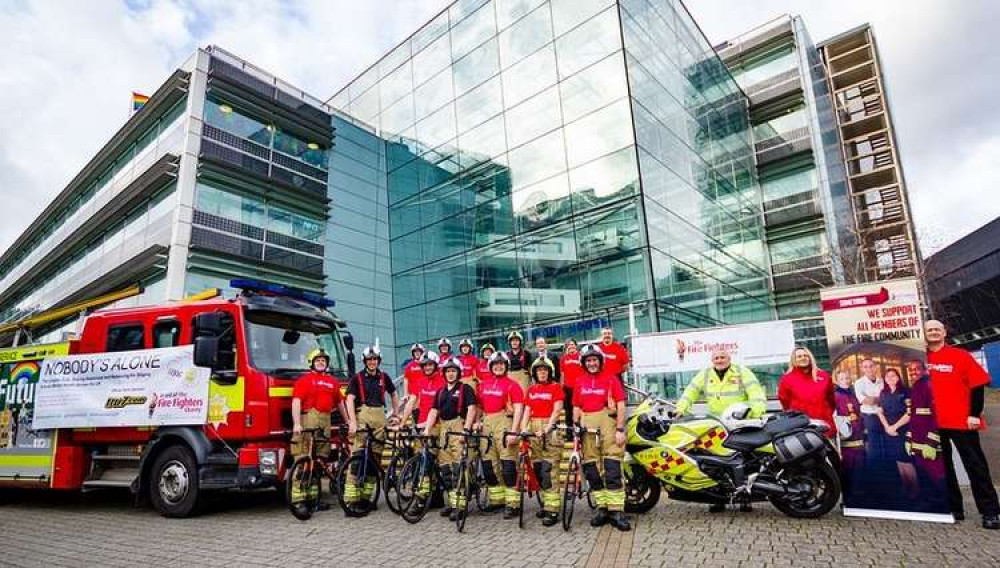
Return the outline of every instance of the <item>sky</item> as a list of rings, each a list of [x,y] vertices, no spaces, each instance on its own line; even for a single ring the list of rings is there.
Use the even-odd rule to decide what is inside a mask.
[[[444,8],[447,0],[199,0],[12,0],[0,3],[0,35],[8,46],[0,52],[0,105],[4,127],[0,132],[0,195],[7,217],[0,225],[0,250],[5,250],[128,118],[131,91],[150,94],[198,47],[216,44],[324,100]],[[686,4],[714,45],[785,13],[801,15],[815,42],[867,21],[874,26],[881,54],[918,236],[925,256],[1000,215],[1000,195],[993,185],[1000,177],[1000,50],[993,45],[994,23],[1000,20],[1000,3],[990,0],[687,0]]]

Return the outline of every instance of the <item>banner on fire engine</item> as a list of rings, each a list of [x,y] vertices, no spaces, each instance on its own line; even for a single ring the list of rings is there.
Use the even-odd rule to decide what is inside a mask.
[[[845,515],[943,522],[953,522],[947,503],[945,471],[927,370],[918,285],[915,279],[896,280],[821,290],[821,300],[835,388],[835,419],[842,459],[841,472]]]
[[[181,425],[205,424],[208,409],[209,369],[195,366],[193,362],[193,345],[166,348],[70,356],[41,361],[40,379],[36,388],[33,428],[39,430],[62,428]]]

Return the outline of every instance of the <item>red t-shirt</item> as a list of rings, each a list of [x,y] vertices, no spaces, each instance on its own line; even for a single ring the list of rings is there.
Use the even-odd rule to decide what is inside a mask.
[[[421,380],[417,390],[412,392],[417,395],[418,411],[418,423],[422,423],[426,420],[429,413],[434,404],[435,398],[438,391],[446,386],[445,380],[441,376],[439,372],[436,372],[429,377],[424,375]]]
[[[564,396],[561,385],[554,382],[548,382],[546,383],[535,383],[528,388],[526,399],[526,404],[531,410],[531,418],[547,419],[551,417],[554,409],[555,402],[563,400]]]
[[[625,367],[629,364],[630,360],[628,352],[622,344],[614,341],[607,345],[603,343],[596,344],[604,354],[604,365],[603,369],[616,377],[620,377],[623,372]]]
[[[488,379],[492,374],[489,367],[489,363],[487,359],[479,359],[477,364],[476,371],[476,375],[480,382]]]
[[[818,380],[814,380],[811,374],[796,367],[782,376],[779,383],[778,396],[783,410],[792,410],[802,412],[812,419],[823,420],[828,424],[829,428],[826,433],[830,438],[837,434],[833,417],[835,404],[834,393],[834,386],[828,373],[817,368],[817,376]]]
[[[573,394],[573,406],[580,408],[582,412],[596,412],[609,407],[613,404],[625,400],[624,388],[617,377],[607,372],[603,372],[595,376],[586,372],[577,379]]]
[[[466,378],[472,377],[475,375],[479,365],[479,358],[471,353],[467,355],[459,355],[458,359],[462,366],[463,367],[461,377]]]
[[[309,372],[298,379],[293,388],[293,397],[301,400],[301,410],[305,412],[312,409],[325,413],[331,412],[343,399],[341,391],[341,384],[333,376],[323,373]]]
[[[927,350],[927,366],[930,374],[935,412],[939,428],[964,430],[968,429],[967,420],[971,411],[971,389],[988,384],[990,380],[988,373],[978,364],[968,352],[952,346],[946,345],[936,352]]]
[[[522,403],[524,395],[520,385],[505,375],[498,378],[492,375],[480,383],[478,397],[484,413],[491,414],[504,411],[508,404]]]
[[[404,367],[404,375],[408,390],[411,389],[410,385],[413,384],[418,385],[420,377],[424,376],[418,360],[410,360]]]
[[[560,360],[560,369],[563,385],[568,388],[573,389],[577,379],[585,372],[579,359],[579,351],[571,354],[564,354]]]

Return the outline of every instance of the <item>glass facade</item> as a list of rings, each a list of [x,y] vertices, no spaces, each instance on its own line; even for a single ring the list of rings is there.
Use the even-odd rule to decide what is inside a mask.
[[[770,319],[774,315],[768,291],[767,252],[763,242],[760,190],[756,178],[745,98],[681,4],[671,1],[472,0],[456,2],[333,97],[329,103],[374,128],[384,141],[393,324],[400,361],[412,342],[428,342],[442,336],[498,341],[514,328],[561,342],[560,324],[611,323],[621,336],[627,333],[628,305],[634,305],[640,332]],[[377,172],[380,156],[368,156],[368,169]]]

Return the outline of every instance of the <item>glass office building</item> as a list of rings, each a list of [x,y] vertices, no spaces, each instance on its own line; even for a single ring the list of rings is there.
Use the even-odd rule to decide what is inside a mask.
[[[560,342],[570,336],[591,338],[593,326],[610,323],[624,336],[631,304],[640,332],[773,319],[774,315],[746,98],[678,0],[462,0],[452,5],[327,101],[384,142],[384,150],[358,154],[351,166],[377,178],[384,172],[390,269],[391,327],[399,361],[411,345],[445,336],[497,342],[512,328]],[[378,246],[380,221],[372,219],[373,232],[350,235],[355,251]],[[330,190],[334,210],[351,183]],[[377,295],[365,295],[384,318],[389,312]],[[333,213],[329,226],[342,224]]]

